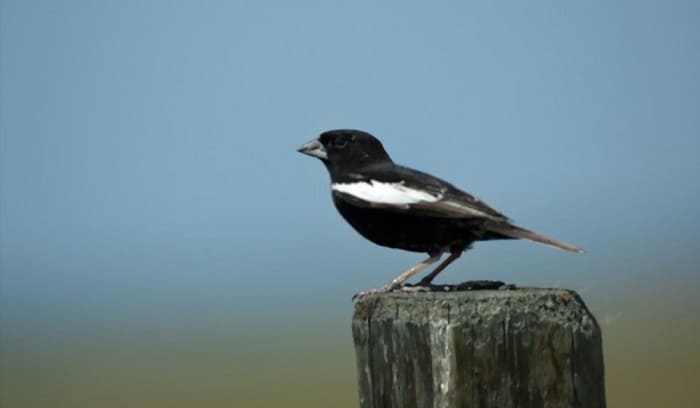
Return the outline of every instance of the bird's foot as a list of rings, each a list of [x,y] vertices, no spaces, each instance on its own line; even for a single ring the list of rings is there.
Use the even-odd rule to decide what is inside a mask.
[[[369,295],[388,293],[396,290],[405,293],[432,292],[448,292],[465,291],[488,290],[509,290],[516,289],[516,285],[510,284],[506,284],[501,281],[479,280],[474,280],[456,284],[435,284],[428,282],[421,281],[416,284],[405,284],[401,286],[393,283],[377,288],[356,293],[351,300],[355,301],[361,299]]]
[[[361,299],[369,295],[387,293],[394,291],[409,293],[439,291],[444,291],[443,285],[436,285],[419,283],[414,285],[408,284],[401,286],[393,284],[389,284],[382,287],[356,293],[351,300],[355,301]]]
[[[384,293],[386,293],[390,292],[394,290],[396,286],[392,284],[387,285],[383,286],[382,287],[356,293],[352,298],[353,301],[359,300],[369,295]]]

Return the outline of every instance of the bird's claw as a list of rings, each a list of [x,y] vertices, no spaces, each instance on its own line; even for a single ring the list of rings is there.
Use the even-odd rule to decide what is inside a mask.
[[[359,300],[369,295],[392,292],[397,286],[393,284],[382,286],[382,287],[356,293],[352,298],[353,301]]]
[[[352,296],[352,301],[357,301],[371,294],[380,293],[382,293],[376,289],[372,289],[374,290],[362,291],[361,291]]]
[[[435,290],[436,286],[428,283],[428,284],[419,283],[414,285],[407,284],[402,286],[388,285],[382,287],[356,293],[352,298],[353,302],[359,300],[369,295],[387,293],[395,291],[407,293],[428,292]]]

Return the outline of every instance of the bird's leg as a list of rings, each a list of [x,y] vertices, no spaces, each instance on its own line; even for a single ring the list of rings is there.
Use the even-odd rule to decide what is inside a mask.
[[[370,294],[390,292],[401,285],[405,281],[415,274],[419,272],[429,265],[434,263],[440,260],[442,254],[435,254],[418,264],[414,266],[395,278],[385,286],[367,291],[363,291],[356,294],[352,299],[358,299]]]
[[[441,272],[450,264],[461,256],[462,251],[457,251],[451,253],[449,257],[447,258],[430,273],[426,276],[419,282],[419,286],[426,286],[430,285],[434,278]]]

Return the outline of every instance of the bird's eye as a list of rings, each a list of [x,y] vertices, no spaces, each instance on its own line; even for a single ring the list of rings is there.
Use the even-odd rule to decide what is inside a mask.
[[[339,139],[334,142],[334,147],[340,149],[344,148],[347,144],[349,142],[345,139]]]

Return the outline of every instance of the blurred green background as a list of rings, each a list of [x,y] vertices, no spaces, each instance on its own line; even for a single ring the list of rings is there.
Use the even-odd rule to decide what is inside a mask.
[[[420,259],[419,255],[377,247],[357,236],[336,213],[329,198],[328,177],[320,164],[293,151],[325,129],[351,127],[377,134],[396,161],[439,175],[485,199],[523,225],[588,249],[581,257],[525,242],[480,243],[440,277],[445,281],[498,279],[524,286],[559,286],[578,290],[603,328],[608,402],[611,407],[667,406],[696,407],[698,399],[699,344],[700,190],[696,179],[700,169],[700,3],[692,1],[544,2],[376,2],[128,1],[0,1],[0,407],[80,407],[357,406],[354,359],[350,329],[352,293],[380,285]]]

